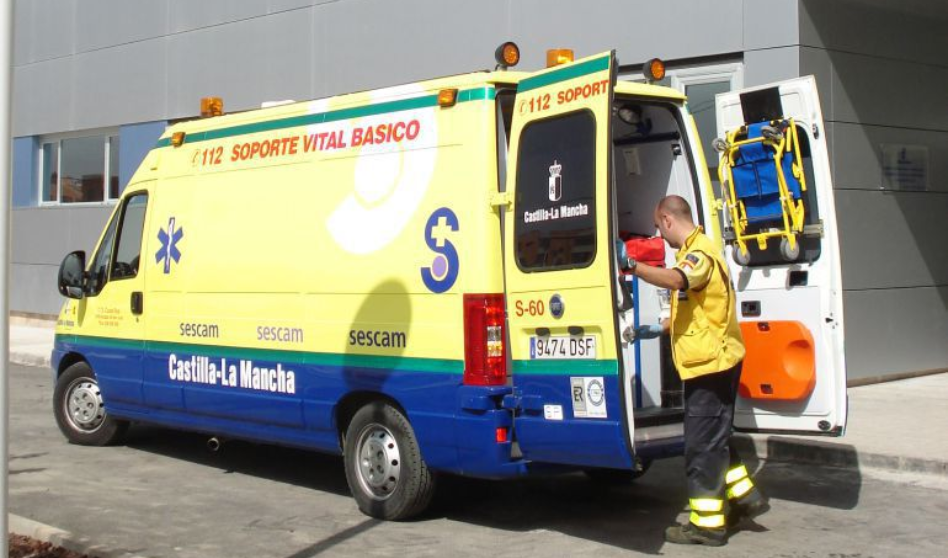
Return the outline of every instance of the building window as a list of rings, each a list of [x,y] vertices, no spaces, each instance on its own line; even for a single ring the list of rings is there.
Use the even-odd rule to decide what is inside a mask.
[[[719,154],[711,147],[712,141],[717,135],[715,96],[720,93],[741,89],[743,85],[743,68],[741,64],[735,63],[702,67],[684,68],[669,72],[672,87],[684,93],[688,98],[688,108],[695,120],[711,179],[717,191],[719,187],[718,178]]]
[[[44,204],[101,203],[114,200],[120,196],[119,171],[119,138],[117,134],[102,134],[42,139],[40,153],[40,200]]]

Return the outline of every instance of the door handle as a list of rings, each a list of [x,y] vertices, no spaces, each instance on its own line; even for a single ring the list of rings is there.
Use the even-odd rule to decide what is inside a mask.
[[[131,292],[131,310],[132,314],[137,315],[141,315],[143,312],[143,292]]]

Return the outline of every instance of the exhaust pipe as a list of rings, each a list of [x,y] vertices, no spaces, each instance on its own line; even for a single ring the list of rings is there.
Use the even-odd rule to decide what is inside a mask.
[[[216,437],[212,437],[207,440],[206,445],[208,450],[215,453],[219,451],[223,445],[223,441]]]

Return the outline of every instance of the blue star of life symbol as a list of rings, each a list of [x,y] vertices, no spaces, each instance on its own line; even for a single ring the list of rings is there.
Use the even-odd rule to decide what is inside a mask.
[[[161,243],[161,247],[156,254],[156,263],[160,263],[164,260],[164,273],[169,275],[171,268],[171,262],[172,258],[176,262],[180,261],[181,253],[177,248],[177,244],[183,236],[183,227],[175,230],[175,217],[170,217],[168,225],[168,233],[163,229],[159,229],[158,238]]]

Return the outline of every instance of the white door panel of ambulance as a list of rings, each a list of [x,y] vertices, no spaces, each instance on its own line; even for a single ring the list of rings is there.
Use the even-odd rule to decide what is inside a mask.
[[[745,359],[735,417],[735,428],[746,431],[779,431],[840,436],[845,430],[847,410],[841,277],[834,197],[823,121],[815,79],[811,76],[717,95],[716,102],[718,141],[716,146],[722,155],[721,174],[725,205],[724,210],[726,249],[737,293],[737,309],[748,353]]]
[[[505,214],[505,266],[514,394],[517,403],[515,435],[526,460],[606,467],[630,467],[631,461],[625,425],[617,355],[612,250],[609,241],[610,120],[614,81],[614,53],[606,53],[538,72],[520,82],[514,106],[507,182],[514,204]]]

